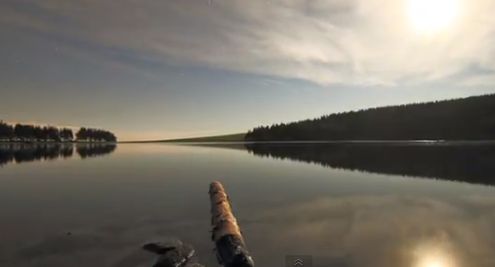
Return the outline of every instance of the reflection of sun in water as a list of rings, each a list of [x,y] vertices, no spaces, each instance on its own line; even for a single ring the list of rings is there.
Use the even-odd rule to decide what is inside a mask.
[[[416,30],[421,33],[432,33],[444,29],[453,23],[459,14],[460,6],[459,0],[408,0],[407,11],[410,21]]]
[[[426,256],[422,259],[420,259],[417,265],[419,265],[416,267],[452,267],[452,265],[448,263],[446,259],[438,255],[434,255],[436,256]]]
[[[454,257],[453,253],[445,246],[445,244],[434,242],[435,243],[424,244],[420,246],[414,251],[415,261],[412,267],[457,267]]]

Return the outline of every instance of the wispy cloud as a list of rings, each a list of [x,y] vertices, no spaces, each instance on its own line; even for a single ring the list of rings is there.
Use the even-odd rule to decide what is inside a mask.
[[[413,31],[407,20],[405,1],[389,0],[335,0],[323,1],[283,0],[261,1],[215,0],[210,6],[206,0],[170,1],[136,1],[132,0],[112,1],[66,1],[49,0],[45,1],[11,1],[2,12],[1,22],[11,26],[22,27],[87,43],[94,47],[102,47],[107,50],[93,56],[126,65],[147,62],[158,64],[188,64],[249,73],[307,80],[318,84],[399,85],[410,82],[421,82],[446,79],[463,71],[476,63],[486,69],[495,70],[494,42],[495,38],[495,20],[491,14],[495,7],[495,2],[488,0],[462,1],[462,13],[456,22],[443,32],[426,36]],[[476,80],[485,84],[484,79]]]

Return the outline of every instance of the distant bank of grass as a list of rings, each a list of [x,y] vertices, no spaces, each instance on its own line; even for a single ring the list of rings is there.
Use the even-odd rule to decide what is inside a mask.
[[[177,143],[198,142],[239,142],[244,141],[245,133],[239,133],[235,134],[222,135],[214,136],[199,137],[191,138],[174,139],[162,140],[144,141],[140,141],[132,142],[133,143],[152,143],[156,142]]]

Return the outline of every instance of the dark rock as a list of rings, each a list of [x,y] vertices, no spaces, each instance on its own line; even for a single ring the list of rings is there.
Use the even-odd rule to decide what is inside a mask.
[[[143,249],[159,255],[157,260],[153,267],[204,267],[197,263],[192,262],[192,258],[195,252],[192,247],[181,242],[177,241],[172,243],[148,243],[142,246]]]

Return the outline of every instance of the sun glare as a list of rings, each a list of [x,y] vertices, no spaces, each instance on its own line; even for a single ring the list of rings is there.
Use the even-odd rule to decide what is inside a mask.
[[[426,258],[418,265],[421,267],[449,267],[444,261],[443,259],[439,258]]]
[[[408,0],[407,10],[410,21],[412,25],[418,32],[425,33],[432,33],[446,28],[453,23],[458,15],[460,7],[459,0]]]
[[[440,243],[436,244],[435,242],[430,244],[424,244],[419,247],[414,251],[415,257],[415,263],[412,265],[415,267],[456,267],[457,265],[454,259],[454,255],[445,247]]]

